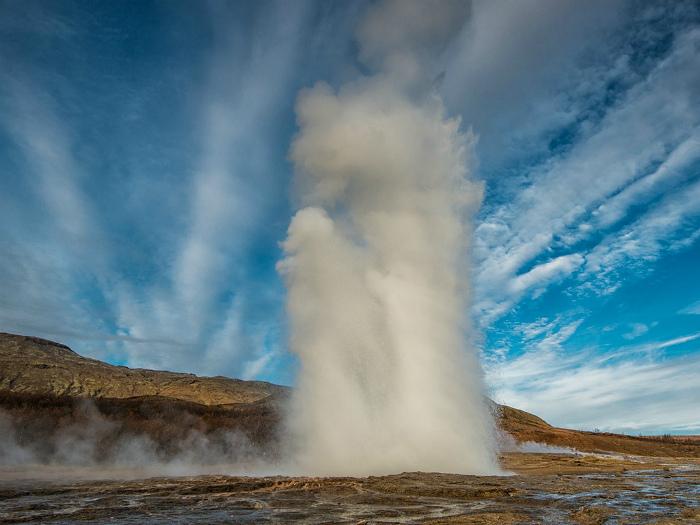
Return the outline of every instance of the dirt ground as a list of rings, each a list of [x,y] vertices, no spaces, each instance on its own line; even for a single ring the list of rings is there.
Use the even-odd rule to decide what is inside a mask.
[[[482,524],[663,525],[700,524],[700,463],[697,459],[628,457],[608,455],[526,454],[505,454],[501,463],[510,476],[469,476],[433,473],[410,473],[366,478],[252,477],[209,475],[194,477],[164,477],[135,480],[90,481],[36,480],[27,471],[22,477],[5,469],[0,479],[0,523],[172,523],[297,523],[320,524],[343,523],[367,525],[377,523]]]

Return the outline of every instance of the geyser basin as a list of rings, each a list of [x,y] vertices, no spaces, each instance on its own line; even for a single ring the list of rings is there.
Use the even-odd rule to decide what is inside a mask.
[[[674,468],[665,471],[651,465],[638,465],[653,470],[634,472],[634,464],[610,460],[606,465],[615,470],[608,472],[578,466],[575,457],[546,455],[522,456],[527,465],[543,462],[544,472],[534,472],[529,467],[525,476],[478,477],[449,474],[414,473],[372,478],[251,478],[216,476],[129,481],[52,482],[4,480],[0,470],[0,489],[3,493],[2,516],[5,522],[72,524],[77,522],[131,524],[144,522],[144,515],[149,523],[257,523],[356,524],[363,521],[374,523],[477,523],[481,524],[596,523],[608,522],[697,524],[700,513],[698,504],[700,473],[697,463],[684,469]],[[580,475],[547,475],[551,462],[558,459],[555,469],[578,471]],[[512,455],[507,462],[508,468],[517,468],[519,455]],[[631,469],[621,473],[624,464]]]

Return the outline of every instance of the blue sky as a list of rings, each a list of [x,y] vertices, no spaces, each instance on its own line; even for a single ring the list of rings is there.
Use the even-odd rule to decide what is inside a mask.
[[[334,88],[369,73],[359,60],[354,33],[367,2],[292,1],[218,2],[9,2],[0,3],[0,330],[61,340],[82,354],[117,364],[293,383],[295,360],[287,350],[283,283],[275,268],[295,205],[288,151],[296,129],[294,107],[299,90],[324,80]],[[485,190],[472,241],[473,314],[490,394],[499,401],[533,412],[558,426],[640,433],[700,433],[700,87],[700,8],[695,1],[474,1],[468,21],[431,67],[448,113],[479,137],[472,165]]]

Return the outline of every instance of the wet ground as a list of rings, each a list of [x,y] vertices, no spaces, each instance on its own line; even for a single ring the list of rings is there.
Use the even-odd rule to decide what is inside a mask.
[[[389,476],[361,478],[242,477],[215,475],[192,477],[165,477],[125,481],[68,481],[68,472],[53,471],[54,479],[35,480],[28,471],[0,471],[0,523],[32,523],[71,524],[84,522],[126,524],[143,524],[328,523],[372,524],[377,523],[474,524],[581,524],[585,525],[620,524],[700,524],[700,464],[695,460],[670,460],[548,454],[512,454],[504,456],[504,467],[517,475],[486,477],[423,473],[407,473]],[[127,477],[128,472],[113,471],[102,474]]]

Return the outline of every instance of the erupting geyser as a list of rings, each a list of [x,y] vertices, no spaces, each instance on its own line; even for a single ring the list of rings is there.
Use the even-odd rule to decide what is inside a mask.
[[[444,108],[427,77],[426,59],[460,28],[468,13],[464,2],[393,2],[372,6],[358,32],[362,60],[380,72],[343,86],[337,93],[323,83],[301,93],[296,106],[300,130],[290,150],[297,174],[296,185],[303,207],[293,217],[284,246],[286,257],[278,266],[286,278],[292,349],[300,358],[302,365],[287,424],[296,441],[298,464],[310,475],[368,475],[416,470],[482,474],[496,472],[491,447],[491,423],[482,397],[481,376],[476,353],[466,338],[467,324],[469,219],[481,200],[481,186],[468,180],[469,136],[460,133],[458,120],[446,118]]]

